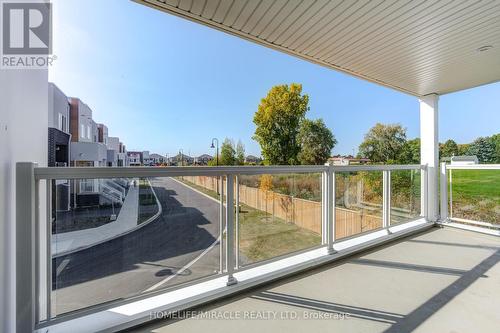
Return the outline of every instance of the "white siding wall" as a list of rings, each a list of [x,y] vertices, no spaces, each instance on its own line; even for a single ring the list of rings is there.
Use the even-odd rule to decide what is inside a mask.
[[[86,104],[79,100],[79,135],[78,142],[93,142],[94,133],[96,125],[92,119],[92,111]]]
[[[48,70],[0,70],[0,190],[0,332],[15,332],[15,290],[16,286],[15,267],[15,168],[16,162],[27,161],[38,162],[40,166],[47,166],[47,160],[48,96]],[[45,199],[42,194],[40,206],[45,208]],[[41,217],[46,213],[41,210]]]
[[[69,105],[67,96],[55,85],[53,83],[49,83],[48,90],[48,126],[56,129],[62,130],[67,133],[69,133]],[[60,128],[59,119],[61,115],[64,117],[65,121],[64,128],[66,129]]]

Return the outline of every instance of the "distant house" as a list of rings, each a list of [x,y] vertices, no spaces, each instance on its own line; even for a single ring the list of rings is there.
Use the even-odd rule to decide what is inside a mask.
[[[192,165],[194,162],[194,158],[190,156],[183,154],[179,154],[169,159],[169,162],[172,164],[179,165],[177,166],[186,165]]]
[[[127,154],[129,166],[141,166],[142,164],[143,157],[142,156],[142,152],[134,151],[128,151]]]
[[[195,158],[194,163],[194,164],[199,165],[208,165],[209,161],[210,161],[214,158],[210,155],[206,154],[203,154]]]
[[[166,160],[166,158],[159,154],[153,153],[149,155],[149,159],[151,164],[154,165],[159,165],[165,162]]]
[[[479,164],[479,160],[478,160],[477,156],[454,156],[452,157],[451,158],[451,164],[454,165],[470,165]]]
[[[345,156],[337,155],[328,159],[328,163],[335,165],[351,165],[362,164],[366,164],[370,162],[370,159],[366,158],[355,158],[354,156],[350,155]]]
[[[127,153],[126,148],[126,146],[121,142],[119,142],[117,158],[117,165],[120,166],[129,166],[129,162]]]
[[[245,159],[245,163],[250,164],[260,164],[262,161],[262,159],[253,155],[247,155]]]
[[[108,150],[107,153],[108,157],[107,160],[108,166],[120,166],[119,164],[119,160],[120,142],[118,137],[109,137],[108,135],[107,140],[107,146]]]
[[[149,151],[142,151],[142,164],[146,166],[150,166],[153,165],[153,161],[151,160]]]

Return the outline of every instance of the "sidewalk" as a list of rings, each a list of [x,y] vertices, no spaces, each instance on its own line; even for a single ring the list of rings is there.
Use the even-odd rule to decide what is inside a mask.
[[[93,246],[123,234],[137,227],[138,223],[139,193],[139,186],[130,186],[126,197],[116,220],[100,227],[52,235],[52,242],[51,244],[52,256],[55,257]]]

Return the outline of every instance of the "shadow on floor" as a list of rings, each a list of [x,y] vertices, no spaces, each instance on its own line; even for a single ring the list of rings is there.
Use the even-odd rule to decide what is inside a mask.
[[[405,242],[420,243],[424,245],[460,246],[470,248],[493,250],[493,252],[469,270],[464,270],[451,268],[403,263],[379,260],[366,259],[365,254],[380,251],[380,247],[365,252],[338,262],[330,264],[278,281],[270,283],[264,287],[260,287],[232,297],[207,304],[197,308],[198,311],[217,311],[220,307],[229,305],[243,299],[247,298],[321,312],[343,314],[348,313],[350,317],[362,320],[367,320],[390,325],[383,333],[389,333],[412,332],[425,322],[433,315],[462,293],[480,278],[488,278],[487,272],[500,262],[500,248],[492,246],[456,243],[415,239],[429,233],[435,232],[435,229],[409,238],[402,239],[388,244],[384,247],[396,245]],[[309,298],[292,294],[286,294],[272,291],[277,287],[332,269],[346,263],[372,266],[377,268],[398,269],[408,271],[456,276],[455,280],[443,289],[429,296],[426,301],[407,314],[401,314],[370,308],[338,303],[333,300],[325,300]],[[147,324],[132,332],[151,333],[155,332],[162,327],[168,327],[179,320],[168,320]],[[304,325],[304,329],[307,329],[307,323],[298,321],[296,325]],[[193,321],[193,328],[197,328],[197,324]],[[172,332],[176,331],[174,325]],[[237,309],[237,303],[233,309]]]

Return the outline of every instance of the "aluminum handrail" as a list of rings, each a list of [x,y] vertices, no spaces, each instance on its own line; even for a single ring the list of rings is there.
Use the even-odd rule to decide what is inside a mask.
[[[500,170],[500,164],[485,164],[465,165],[456,165],[446,164],[446,169],[451,170]]]
[[[328,171],[339,172],[378,171],[405,170],[423,170],[427,167],[424,165],[373,165],[351,166],[327,166],[322,165],[318,166],[227,166],[211,167],[199,166],[177,167],[35,167],[35,180],[52,179],[88,179],[107,178],[158,177],[197,176],[247,175],[292,173],[320,173]]]

